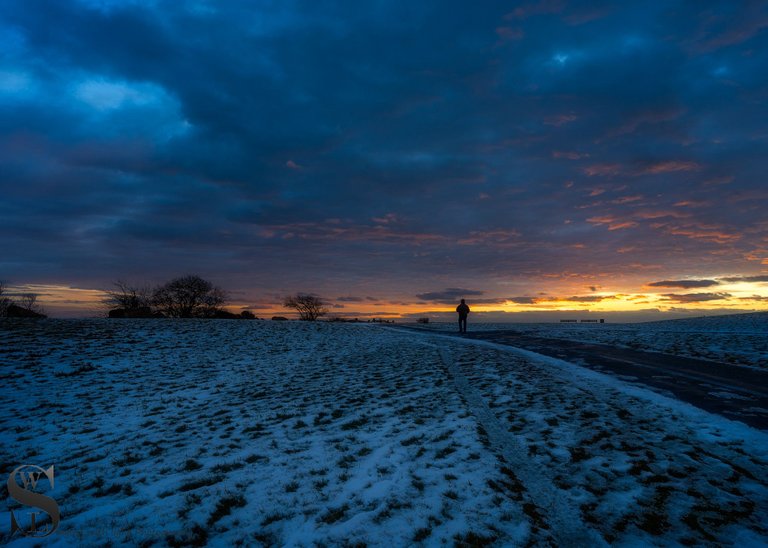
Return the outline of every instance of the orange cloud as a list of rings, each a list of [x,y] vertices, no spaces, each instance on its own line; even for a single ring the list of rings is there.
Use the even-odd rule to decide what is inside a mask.
[[[630,228],[634,227],[638,225],[638,222],[621,220],[611,216],[604,216],[600,217],[592,217],[587,219],[588,222],[598,225],[608,225],[608,231]]]
[[[684,236],[691,239],[723,244],[734,242],[741,239],[741,235],[728,233],[720,230],[712,229],[707,229],[691,227],[668,227],[665,231],[670,234]]]
[[[700,201],[684,200],[678,202],[673,205],[676,207],[689,207],[694,208],[706,206],[711,205],[710,202]]]
[[[666,217],[682,219],[691,217],[690,213],[671,210],[642,210],[634,213],[632,217],[643,220],[648,220],[664,218]]]
[[[596,176],[604,177],[621,175],[622,174],[633,177],[645,175],[655,175],[667,173],[682,172],[699,170],[701,167],[698,163],[690,161],[679,161],[673,160],[654,163],[641,168],[623,169],[621,165],[617,163],[612,163],[596,164],[586,167],[582,170],[586,175],[591,177]]]
[[[606,137],[610,138],[633,133],[640,127],[644,125],[652,125],[671,121],[676,119],[684,113],[684,110],[677,108],[670,108],[656,111],[644,111],[631,116],[627,122],[615,129],[608,132]]]
[[[613,176],[617,175],[621,173],[621,168],[620,164],[612,163],[607,164],[594,164],[594,165],[585,167],[582,171],[588,176]]]
[[[457,243],[461,245],[490,244],[503,247],[506,246],[518,245],[521,234],[514,230],[506,230],[498,229],[489,231],[471,231],[468,237],[458,240]]]
[[[642,170],[641,174],[658,174],[685,171],[694,171],[700,169],[700,165],[698,163],[690,161],[664,161],[648,166]]]
[[[616,204],[622,204],[635,202],[643,199],[643,195],[637,195],[633,196],[626,196],[620,197],[612,201],[611,203]]]

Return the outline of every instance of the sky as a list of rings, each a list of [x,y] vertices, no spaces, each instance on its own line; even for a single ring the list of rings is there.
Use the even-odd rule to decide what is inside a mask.
[[[768,309],[768,128],[768,3],[700,1],[621,2],[537,0],[530,2],[399,1],[203,1],[32,0],[0,3],[0,276],[14,292],[35,291],[52,316],[94,315],[103,291],[118,279],[154,285],[193,272],[229,290],[232,310],[249,308],[262,317],[281,312],[283,297],[294,292],[316,293],[328,301],[332,316],[448,318],[460,298],[466,298],[478,320],[522,321],[599,316],[628,321]]]

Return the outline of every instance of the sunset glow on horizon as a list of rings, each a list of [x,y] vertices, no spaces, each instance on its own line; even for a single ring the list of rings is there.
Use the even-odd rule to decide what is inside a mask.
[[[703,314],[768,310],[768,297],[764,294],[766,281],[715,282],[715,280],[680,280],[661,285],[689,285],[688,292],[674,293],[647,286],[645,293],[613,293],[600,290],[584,295],[556,296],[541,292],[537,296],[508,298],[484,296],[466,297],[475,317],[483,321],[525,321],[533,313],[549,313],[549,316],[535,316],[536,321],[555,321],[568,318],[580,319],[588,312],[590,318],[600,314],[617,314],[620,321],[624,313],[637,313],[623,318],[627,321],[659,319],[653,313],[664,313],[674,317],[680,317]],[[368,297],[364,299],[341,296],[335,299],[325,297],[329,317],[369,319],[376,318],[411,320],[418,316],[432,317],[439,320],[452,319],[459,296],[452,302],[400,301],[389,298]],[[26,285],[10,287],[10,296],[32,293],[39,295],[39,302],[56,315],[66,317],[97,317],[106,315],[108,308],[103,303],[107,292],[97,289],[84,289],[53,285]],[[227,308],[234,313],[250,309],[259,317],[268,318],[274,315],[294,317],[295,313],[284,308],[280,299],[258,304],[232,296]],[[714,286],[718,291],[692,291],[690,287]]]

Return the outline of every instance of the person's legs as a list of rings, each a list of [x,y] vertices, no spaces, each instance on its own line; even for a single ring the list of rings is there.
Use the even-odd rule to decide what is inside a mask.
[[[466,333],[467,325],[467,318],[465,317],[460,317],[459,320],[459,332],[462,333]]]

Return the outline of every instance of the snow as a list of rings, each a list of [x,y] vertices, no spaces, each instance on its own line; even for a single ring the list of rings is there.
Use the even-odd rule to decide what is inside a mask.
[[[500,545],[563,543],[642,545],[709,544],[768,545],[768,434],[572,363],[514,348],[427,332],[406,332],[376,325],[212,320],[48,320],[0,323],[0,426],[5,473],[21,464],[56,465],[56,485],[49,493],[61,506],[61,527],[44,542],[50,546],[133,545],[340,545],[398,546],[419,543],[435,546],[496,541]],[[0,541],[14,547],[35,545],[4,528]],[[10,523],[9,508],[25,510],[8,498],[0,523]]]
[[[470,324],[470,330],[511,330],[530,336],[565,339],[591,343],[596,343],[708,360],[751,367],[768,368],[768,312],[683,319],[631,324],[567,323],[530,323]],[[456,331],[455,323],[432,323],[418,328],[436,331]]]

